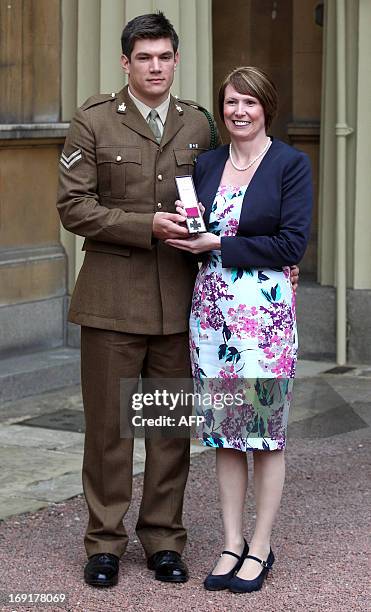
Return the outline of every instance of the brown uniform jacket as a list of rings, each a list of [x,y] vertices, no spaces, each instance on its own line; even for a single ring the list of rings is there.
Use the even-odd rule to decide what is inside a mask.
[[[172,97],[161,141],[158,145],[149,127],[130,98],[126,87],[116,95],[98,95],[91,98],[78,110],[72,122],[61,159],[60,181],[57,204],[62,223],[66,229],[86,238],[83,248],[86,252],[84,262],[76,283],[69,312],[69,320],[80,325],[131,333],[152,334],[169,334],[187,330],[190,305],[197,265],[192,257],[152,238],[153,215],[158,211],[175,212],[174,202],[177,198],[174,176],[192,174],[194,159],[210,147],[210,126],[203,112]]]

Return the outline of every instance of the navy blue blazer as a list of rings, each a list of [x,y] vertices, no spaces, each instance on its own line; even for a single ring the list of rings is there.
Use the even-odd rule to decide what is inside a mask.
[[[311,168],[307,155],[276,139],[272,139],[272,143],[257,169],[244,195],[237,235],[232,237],[221,237],[222,267],[262,267],[275,268],[299,263],[304,254],[309,239],[312,207],[312,187]],[[208,228],[211,209],[229,153],[228,144],[199,155],[195,165],[194,180],[198,197],[205,207],[205,223]]]

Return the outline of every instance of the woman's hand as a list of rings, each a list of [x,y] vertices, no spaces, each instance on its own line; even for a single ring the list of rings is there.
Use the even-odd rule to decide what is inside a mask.
[[[193,254],[197,254],[213,250],[220,250],[221,246],[221,238],[212,233],[208,232],[197,235],[196,237],[191,236],[186,239],[171,239],[165,240],[165,243],[173,247],[177,248],[181,250],[187,251]]]

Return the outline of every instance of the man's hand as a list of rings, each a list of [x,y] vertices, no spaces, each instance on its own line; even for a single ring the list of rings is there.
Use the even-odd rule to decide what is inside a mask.
[[[290,266],[290,278],[293,290],[296,292],[298,286],[299,280],[299,267],[296,265],[292,265],[294,266]]]
[[[153,221],[153,228],[152,232],[154,237],[160,240],[174,239],[179,238],[185,238],[189,236],[187,228],[183,225],[184,221],[184,217],[182,215],[174,213],[156,212]],[[182,222],[182,226],[178,224]]]

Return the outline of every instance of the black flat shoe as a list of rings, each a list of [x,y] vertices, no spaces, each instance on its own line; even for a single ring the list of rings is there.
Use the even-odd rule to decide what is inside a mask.
[[[187,566],[181,558],[180,554],[174,551],[163,550],[165,551],[159,551],[155,553],[148,559],[147,564],[148,568],[155,571],[155,579],[166,582],[185,583],[189,578]]]
[[[85,582],[91,586],[98,587],[109,587],[114,586],[118,583],[119,558],[115,555],[108,553],[101,553],[90,556],[84,570],[84,576]]]
[[[244,558],[248,559],[252,559],[258,562],[262,567],[260,574],[254,579],[250,580],[246,580],[242,579],[235,575],[230,581],[229,590],[235,593],[243,593],[257,591],[261,589],[265,578],[269,570],[271,569],[275,559],[275,558],[271,548],[270,552],[266,561],[260,559],[252,555],[248,555]]]
[[[223,551],[220,556],[227,554],[234,557],[238,560],[235,565],[228,573],[219,575],[214,575],[211,573],[207,576],[204,582],[204,586],[206,590],[214,591],[223,590],[229,588],[230,582],[234,575],[241,567],[245,558],[249,551],[249,547],[245,539],[244,541],[244,548],[242,554],[240,556],[233,552],[226,550]]]

